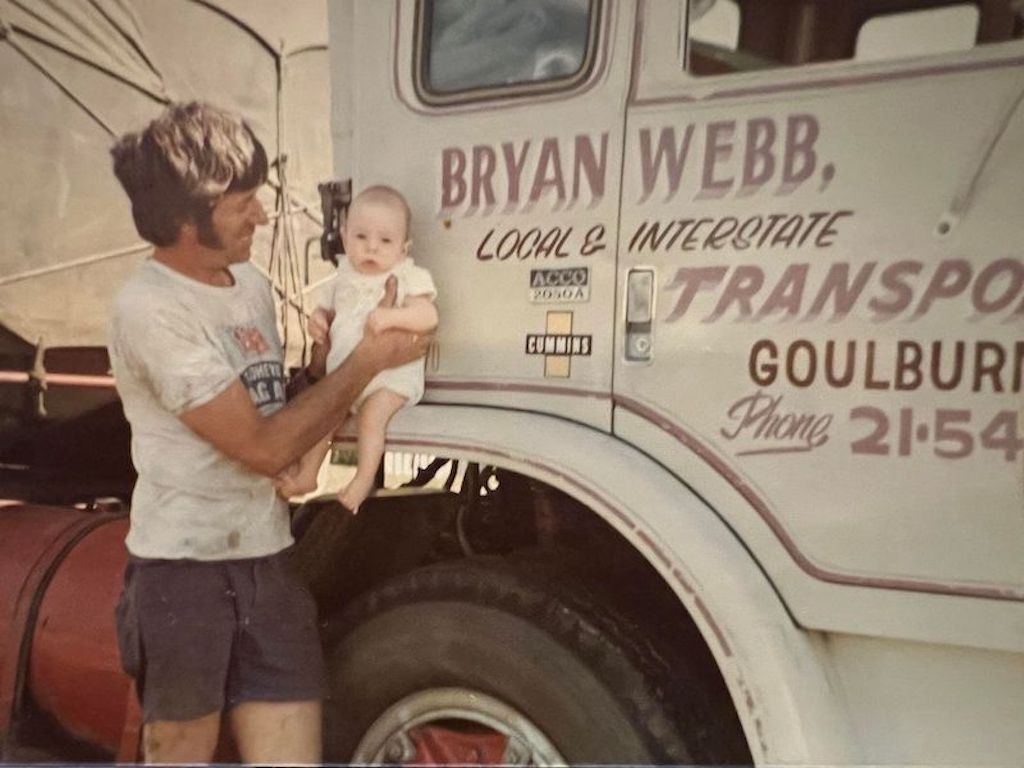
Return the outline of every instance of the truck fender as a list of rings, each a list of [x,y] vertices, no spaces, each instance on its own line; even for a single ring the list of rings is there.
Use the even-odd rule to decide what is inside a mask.
[[[660,574],[699,629],[726,682],[756,763],[857,763],[857,748],[842,706],[843,697],[829,665],[821,637],[798,628],[762,569],[721,517],[679,479],[633,447],[604,432],[554,417],[470,406],[428,405],[405,410],[396,416],[388,433],[389,450],[427,453],[499,466],[540,480],[575,498],[617,530]]]

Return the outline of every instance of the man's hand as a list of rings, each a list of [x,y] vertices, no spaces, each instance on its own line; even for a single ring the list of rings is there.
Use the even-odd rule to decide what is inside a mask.
[[[385,283],[385,291],[383,296],[377,308],[391,308],[395,306],[397,297],[397,277],[393,274],[388,276]]]
[[[391,328],[375,334],[367,333],[356,349],[367,348],[365,354],[371,365],[378,366],[378,371],[397,367],[424,357],[435,336],[434,332],[426,333],[418,333],[406,330]]]
[[[388,307],[381,307],[379,306],[369,313],[366,324],[366,331],[372,334],[379,334],[389,327],[388,320]]]
[[[424,357],[430,344],[434,338],[434,333],[418,333],[392,328],[377,331],[370,328],[369,323],[362,339],[356,349],[364,360],[378,371],[393,368]],[[380,312],[394,307],[397,295],[397,279],[392,274],[386,281],[384,295],[375,311],[378,316],[385,313]]]
[[[397,277],[390,274],[385,283],[385,292],[377,307],[368,314],[364,332],[372,337],[380,334],[388,328],[387,318],[390,310],[395,308],[397,296]]]
[[[314,343],[329,347],[330,344],[329,333],[330,326],[334,319],[336,312],[332,309],[326,309],[322,307],[317,307],[310,316],[307,325],[307,330]]]

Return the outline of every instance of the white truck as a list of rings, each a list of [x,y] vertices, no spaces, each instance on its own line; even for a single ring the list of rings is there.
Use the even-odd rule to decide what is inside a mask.
[[[1020,2],[532,0],[504,3],[402,0],[329,5],[334,152],[337,177],[396,185],[413,204],[413,255],[436,276],[442,322],[424,404],[395,420],[393,448],[457,457],[527,478],[508,514],[525,517],[532,554],[505,553],[489,577],[470,561],[447,563],[441,583],[407,576],[416,597],[383,594],[345,648],[372,704],[361,748],[402,744],[402,717],[421,722],[455,711],[530,744],[534,758],[628,762],[753,761],[772,764],[1020,764],[1024,757],[1024,457],[1021,387],[1024,370],[1024,46]],[[569,606],[514,590],[547,571],[562,571]],[[430,628],[449,619],[457,625],[437,638]]]
[[[364,762],[1020,766],[1024,761],[1024,214],[1024,19],[1021,0],[332,0],[328,5],[334,184],[326,187],[328,256],[348,188],[388,182],[407,195],[413,210],[413,255],[436,278],[441,323],[423,403],[395,417],[389,449],[434,458],[408,488],[381,490],[355,519],[340,514],[327,496],[295,508],[293,561],[319,600],[330,673],[325,729],[327,760]],[[114,652],[109,613],[119,584],[125,518],[104,501],[83,511],[14,505],[0,514],[1,595],[12,629],[0,638],[0,738],[8,755],[38,714],[123,761],[137,758],[139,714]],[[125,464],[125,430],[113,416],[80,422],[79,435]],[[17,381],[58,386],[103,384],[102,365],[58,375],[42,361]],[[0,454],[5,482],[19,467]],[[105,495],[96,481],[77,494]]]

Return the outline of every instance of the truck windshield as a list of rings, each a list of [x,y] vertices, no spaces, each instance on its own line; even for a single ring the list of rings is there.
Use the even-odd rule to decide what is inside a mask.
[[[979,45],[1012,41],[1024,37],[1024,5],[1014,0],[834,0],[794,0],[790,2],[769,2],[765,0],[691,0],[688,15],[688,71],[696,76],[725,74],[762,69],[797,66],[847,59],[862,61],[894,60],[964,51]]]
[[[592,0],[519,0],[505,3],[479,2],[475,0],[428,0],[422,7],[421,39],[425,49],[423,60],[422,85],[428,94],[445,95],[476,90],[571,81],[583,72],[586,64],[594,9]]]

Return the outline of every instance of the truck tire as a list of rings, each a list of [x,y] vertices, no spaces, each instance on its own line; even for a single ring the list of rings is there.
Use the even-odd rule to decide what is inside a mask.
[[[330,693],[325,703],[325,760],[358,763],[439,762],[529,764],[600,763],[638,764],[695,762],[680,721],[671,708],[656,654],[636,629],[569,574],[547,562],[480,558],[443,563],[412,571],[373,589],[328,625],[327,638]]]

